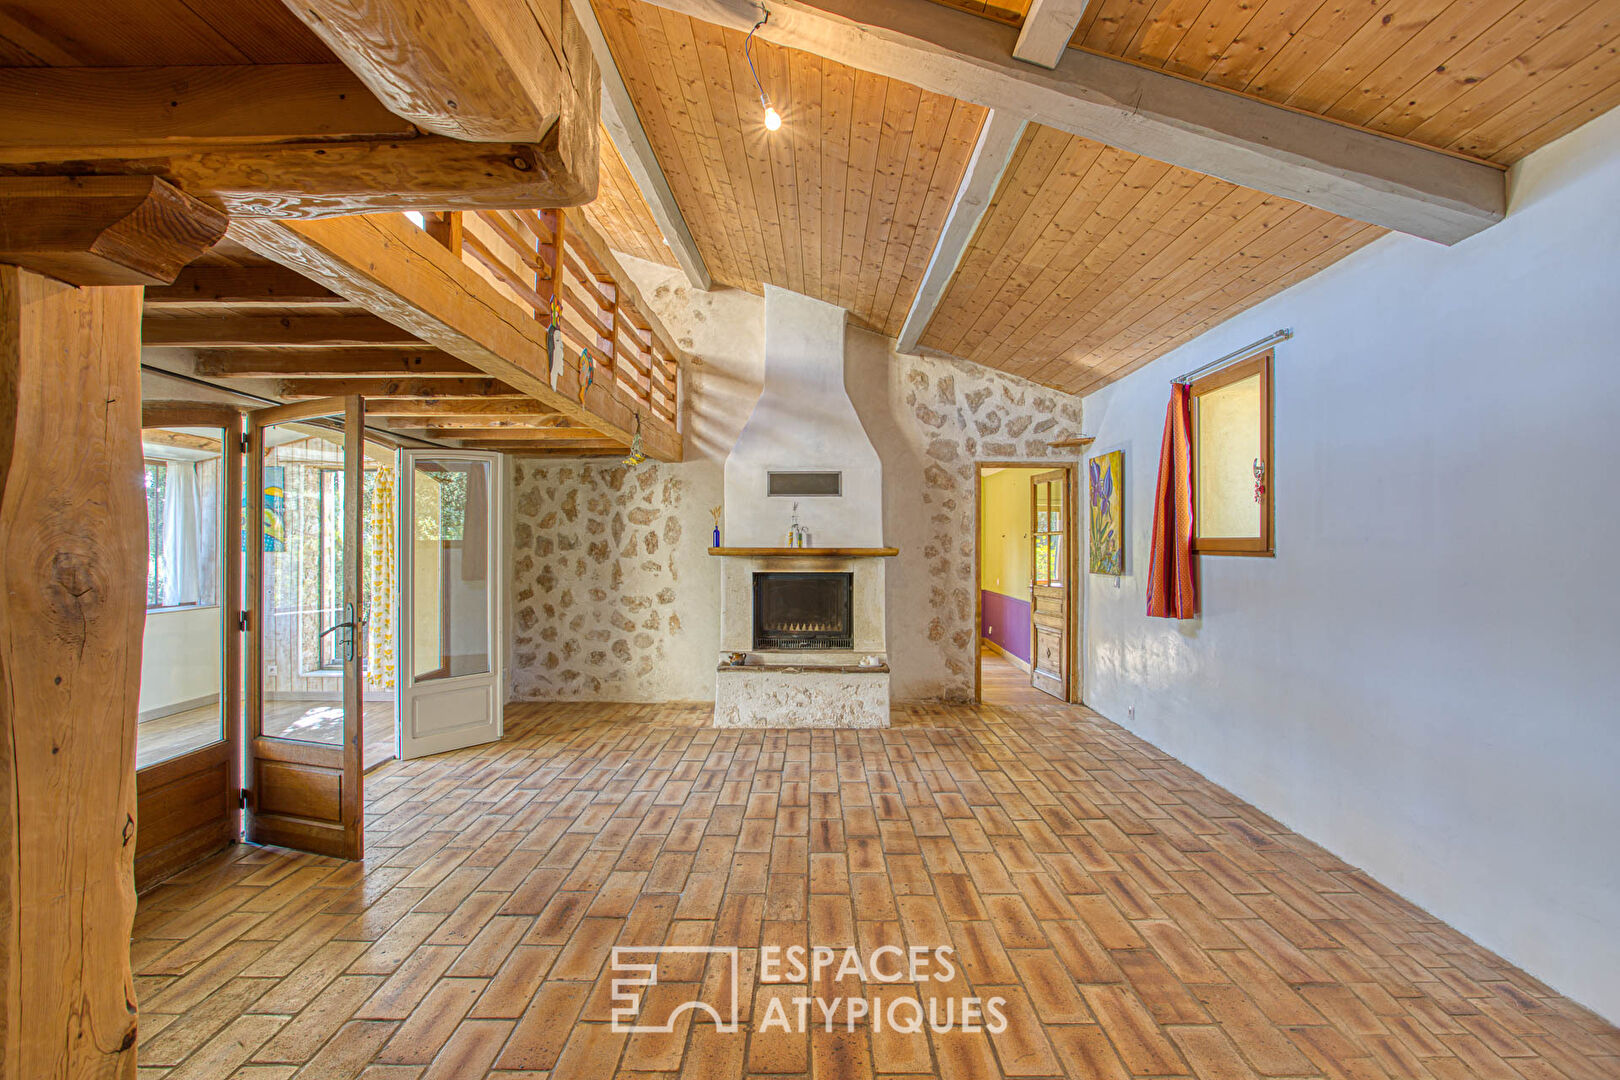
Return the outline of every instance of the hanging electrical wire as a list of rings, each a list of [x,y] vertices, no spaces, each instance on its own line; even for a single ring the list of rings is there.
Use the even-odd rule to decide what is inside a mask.
[[[753,77],[760,94],[760,101],[765,110],[764,121],[765,127],[772,132],[778,130],[782,124],[782,118],[772,105],[759,77],[751,52],[751,44],[756,32],[768,23],[770,11],[761,5],[762,17],[752,28],[745,39],[745,54]]]

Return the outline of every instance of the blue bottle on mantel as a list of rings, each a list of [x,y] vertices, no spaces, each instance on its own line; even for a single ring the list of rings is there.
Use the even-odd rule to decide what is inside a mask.
[[[718,525],[713,527],[712,537],[713,541],[711,546],[715,548],[720,547],[720,529]]]

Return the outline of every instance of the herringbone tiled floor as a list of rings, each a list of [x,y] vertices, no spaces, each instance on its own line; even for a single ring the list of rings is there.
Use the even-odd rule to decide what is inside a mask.
[[[719,732],[707,726],[707,708],[581,705],[513,708],[502,744],[384,768],[368,777],[368,857],[363,865],[244,846],[143,896],[133,944],[141,1009],[141,1077],[175,1080],[446,1080],[774,1075],[1000,1077],[1329,1077],[1356,1080],[1593,1080],[1620,1077],[1620,1032],[1181,765],[1083,709],[897,709],[895,727],[883,732]],[[901,1034],[880,1026],[758,1030],[770,998],[804,995],[805,988],[761,985],[754,971],[762,944],[953,945],[959,968],[950,984],[837,985],[856,995],[1004,996],[1009,1022],[1004,1033]],[[661,943],[740,945],[743,1029],[729,1035],[687,1012],[671,1034],[614,1034],[610,1021],[609,949]],[[729,968],[704,958],[674,963],[647,997],[648,1010],[688,989],[718,994]]]

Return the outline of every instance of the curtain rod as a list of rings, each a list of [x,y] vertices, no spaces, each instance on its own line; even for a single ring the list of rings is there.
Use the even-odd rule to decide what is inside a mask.
[[[1228,364],[1242,359],[1265,347],[1293,337],[1292,328],[1284,328],[1241,348],[1228,353],[1215,360],[1200,366],[1172,380],[1172,384],[1183,384],[1192,382],[1196,377]]]
[[[282,405],[286,402],[209,381],[195,376],[163,369],[143,362],[140,367],[143,372],[196,385],[270,406]],[[442,443],[364,424],[363,430],[386,436],[391,439],[412,442],[437,449],[455,449]]]

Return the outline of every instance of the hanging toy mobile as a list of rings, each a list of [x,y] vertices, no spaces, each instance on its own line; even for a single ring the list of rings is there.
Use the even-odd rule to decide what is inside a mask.
[[[629,454],[622,462],[623,465],[632,467],[641,464],[648,458],[644,450],[641,426],[641,417],[639,411],[635,415],[635,428]]]

